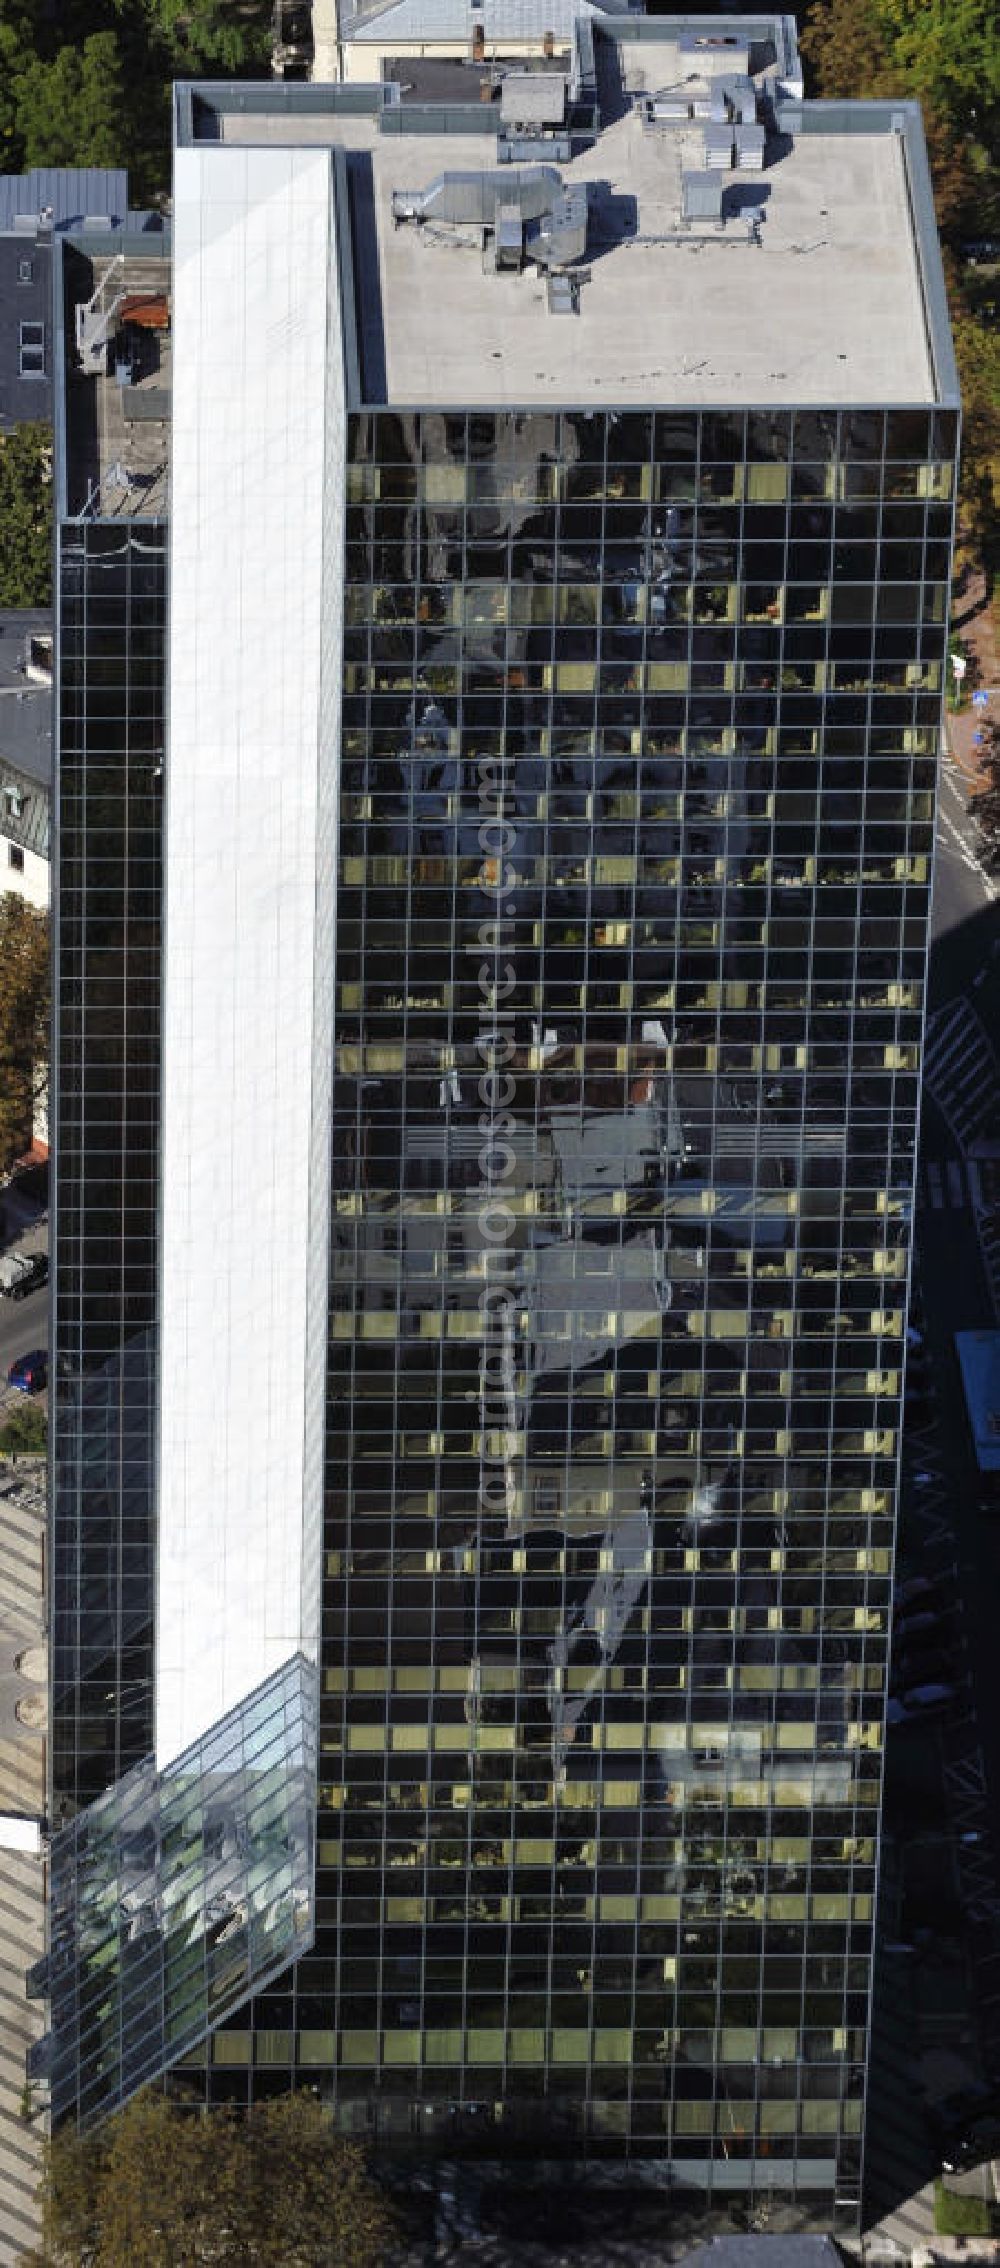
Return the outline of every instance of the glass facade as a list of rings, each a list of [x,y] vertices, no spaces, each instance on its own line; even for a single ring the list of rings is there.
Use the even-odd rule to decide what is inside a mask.
[[[52,1783],[55,1820],[97,1796],[151,1748],[154,1536],[152,1495],[160,1017],[161,785],[164,733],[165,526],[123,522],[69,522],[61,528],[58,554],[59,660],[54,989],[54,1134],[51,1564]]]
[[[834,2194],[850,2218],[858,2198],[886,1662],[933,822],[952,523],[953,413],[816,411],[356,415],[349,437],[332,1255],[316,1946],[243,2030],[217,2036],[209,2085],[238,2095],[308,2078],[334,2093],[344,2124],[585,2158],[626,2152],[704,2190]]]
[[[43,1973],[31,1980],[51,2001],[51,2029],[35,2059],[50,2081],[52,2115],[90,2126],[158,2074],[253,1989],[297,1956],[311,1936],[314,1883],[316,1669],[298,1655],[160,1775],[149,1758],[135,1767],[51,1839],[49,1950]]]
[[[185,1758],[158,1781],[150,1765],[164,531],[153,523],[63,530],[57,992],[53,1781],[56,1806],[91,1805],[53,1845],[53,2106],[91,2117],[169,2060],[226,2097],[318,2084],[348,2126],[437,2146],[641,2160],[696,2188],[857,2202],[932,835],[953,510],[954,413],[950,411],[356,413],[348,433],[329,1351],[318,1806],[305,1802],[312,1699],[302,1664],[269,1682],[285,1731],[252,1699],[218,1730],[262,1731],[263,1764]],[[247,1771],[264,1793],[262,1844],[246,1825]],[[218,1867],[243,1884],[221,1915]]]

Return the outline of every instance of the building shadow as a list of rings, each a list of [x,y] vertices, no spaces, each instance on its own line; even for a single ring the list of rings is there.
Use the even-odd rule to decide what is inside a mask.
[[[638,231],[638,206],[635,196],[615,192],[607,181],[588,183],[588,216],[586,258],[592,263],[616,250],[624,243],[635,237]]]
[[[1000,1716],[991,1709],[992,1592],[987,1580],[959,1574],[959,1558],[992,1558],[992,1541],[975,1512],[975,1477],[954,1353],[954,1331],[989,1321],[989,1289],[976,1242],[967,1190],[969,1157],[993,1146],[1000,1159],[1000,1071],[989,1090],[989,1046],[1000,1064],[1000,904],[969,905],[977,889],[965,860],[939,847],[929,964],[920,1173],[914,1235],[915,1273],[934,1389],[934,1416],[904,1416],[897,1574],[929,1576],[944,1589],[964,1638],[970,1674],[963,1718],[945,1724],[940,1739],[898,1731],[887,1743],[870,2051],[862,2221],[866,2232],[902,2208],[940,2172],[943,2133],[973,2114],[962,2110],[962,2089],[984,2083],[1000,2065],[1000,2009],[993,2006],[1000,1953],[1000,1836],[977,1832],[974,1855],[963,1851],[941,1760],[968,1749],[981,1758],[985,1805],[996,1819],[1000,1772]],[[947,2063],[968,2077],[950,2082],[957,2099],[945,2114],[921,2075]],[[985,1036],[983,1089],[970,1108],[970,1070],[977,1024]],[[939,1483],[936,1516],[932,1504],[927,1467]],[[936,1196],[924,1193],[929,1153]],[[961,1182],[961,1210],[952,1205]],[[983,1885],[992,1863],[996,1880]]]
[[[380,282],[380,264],[372,160],[366,151],[350,151],[347,160],[348,193],[351,211],[351,241],[355,286],[355,301],[359,318],[358,352],[364,400],[383,403],[387,397],[386,351]]]
[[[769,182],[739,180],[728,185],[723,191],[721,212],[723,221],[728,222],[739,219],[762,218],[771,194]]]

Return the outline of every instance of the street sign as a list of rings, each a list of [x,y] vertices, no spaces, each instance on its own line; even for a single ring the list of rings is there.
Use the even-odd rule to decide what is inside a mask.
[[[972,706],[980,708],[985,707],[989,704],[990,695],[988,690],[978,690],[973,692],[972,697]]]
[[[968,668],[967,660],[959,654],[953,653],[949,655],[950,666],[956,679],[959,683],[963,680]]]

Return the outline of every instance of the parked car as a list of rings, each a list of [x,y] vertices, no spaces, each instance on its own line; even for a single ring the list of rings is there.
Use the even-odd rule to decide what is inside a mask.
[[[48,1278],[48,1255],[42,1251],[33,1253],[13,1252],[0,1259],[0,1294],[13,1299],[23,1298],[30,1292],[43,1286]]]
[[[10,1387],[26,1394],[34,1394],[44,1389],[47,1383],[48,1360],[46,1350],[35,1350],[19,1357],[10,1367],[7,1374],[7,1382]]]
[[[892,1630],[893,1651],[902,1652],[915,1645],[926,1644],[940,1638],[949,1619],[947,1613],[937,1612],[921,1605],[913,1614],[897,1615]]]
[[[969,2169],[991,2158],[1000,2157],[1000,2116],[992,2114],[980,2117],[946,2141],[941,2151],[941,2167],[943,2172],[952,2174]]]

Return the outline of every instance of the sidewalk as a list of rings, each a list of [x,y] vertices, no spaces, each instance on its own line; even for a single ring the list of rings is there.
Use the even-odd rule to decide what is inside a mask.
[[[977,689],[989,692],[992,698],[985,707],[973,707],[971,701],[959,712],[946,711],[946,734],[949,751],[973,792],[979,781],[980,756],[974,738],[989,718],[1000,721],[1000,665],[994,609],[988,604],[984,577],[980,574],[970,578],[968,587],[953,608],[951,636],[960,638],[976,659],[978,666]]]

